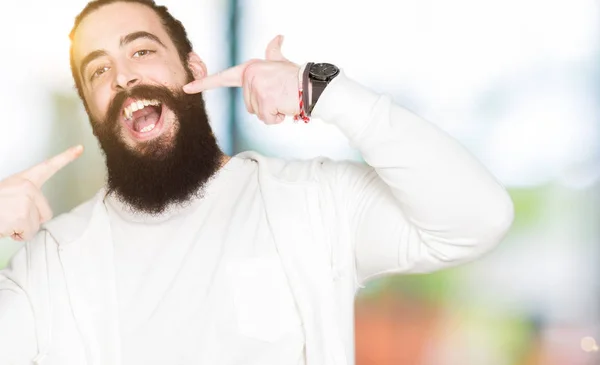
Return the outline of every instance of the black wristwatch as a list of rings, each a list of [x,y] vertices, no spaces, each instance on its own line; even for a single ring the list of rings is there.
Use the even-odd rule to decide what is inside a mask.
[[[329,63],[308,63],[304,75],[304,83],[310,83],[312,86],[312,96],[309,103],[305,102],[304,104],[308,106],[306,112],[309,117],[318,100],[328,84],[340,73],[340,69],[334,65]],[[305,86],[304,90],[308,90]],[[306,99],[308,99],[308,95],[306,95]]]

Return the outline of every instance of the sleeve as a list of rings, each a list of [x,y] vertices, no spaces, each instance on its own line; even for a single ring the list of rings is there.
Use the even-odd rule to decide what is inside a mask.
[[[35,322],[31,303],[25,289],[27,265],[26,256],[26,249],[22,248],[12,260],[9,268],[0,271],[0,364],[30,364],[37,353],[37,342],[35,332]]]
[[[376,94],[350,79],[342,72],[324,91],[313,111],[313,116],[338,126],[353,146],[359,150],[367,165],[351,162],[325,162],[333,165],[323,169],[331,171],[330,178],[351,233],[359,284],[374,276],[390,273],[418,273],[429,272],[453,266],[473,260],[492,249],[503,239],[513,222],[513,203],[505,188],[460,144],[439,128],[392,102],[390,97]]]

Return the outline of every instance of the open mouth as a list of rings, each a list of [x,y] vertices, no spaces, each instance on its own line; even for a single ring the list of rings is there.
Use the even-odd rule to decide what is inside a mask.
[[[164,122],[165,106],[160,102],[156,100],[140,99],[134,99],[130,98],[125,103],[122,112],[122,121],[127,126],[130,133],[136,140],[148,140],[156,137],[161,134]]]

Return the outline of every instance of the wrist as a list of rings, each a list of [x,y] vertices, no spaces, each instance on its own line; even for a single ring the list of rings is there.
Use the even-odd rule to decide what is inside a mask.
[[[310,119],[310,111],[311,93],[311,89],[312,89],[309,77],[310,68],[311,68],[313,64],[312,62],[307,62],[304,66],[302,73],[302,90],[303,88],[302,97],[302,106],[303,108],[302,113]]]
[[[308,101],[304,103],[307,110],[307,115],[310,117],[322,94],[329,84],[332,81],[339,75],[340,69],[335,65],[328,63],[308,63],[304,72],[304,81]]]
[[[308,114],[309,93],[310,87],[308,83],[307,74],[311,63],[305,63],[299,67],[298,74],[298,90],[299,104],[298,113],[294,116],[294,120],[297,121],[301,120],[307,123],[311,120]]]

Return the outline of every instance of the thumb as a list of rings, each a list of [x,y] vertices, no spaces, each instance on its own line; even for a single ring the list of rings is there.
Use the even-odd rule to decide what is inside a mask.
[[[279,35],[272,39],[269,43],[267,47],[265,56],[266,60],[273,61],[288,61],[283,55],[281,51],[281,47],[284,39],[283,35]]]

